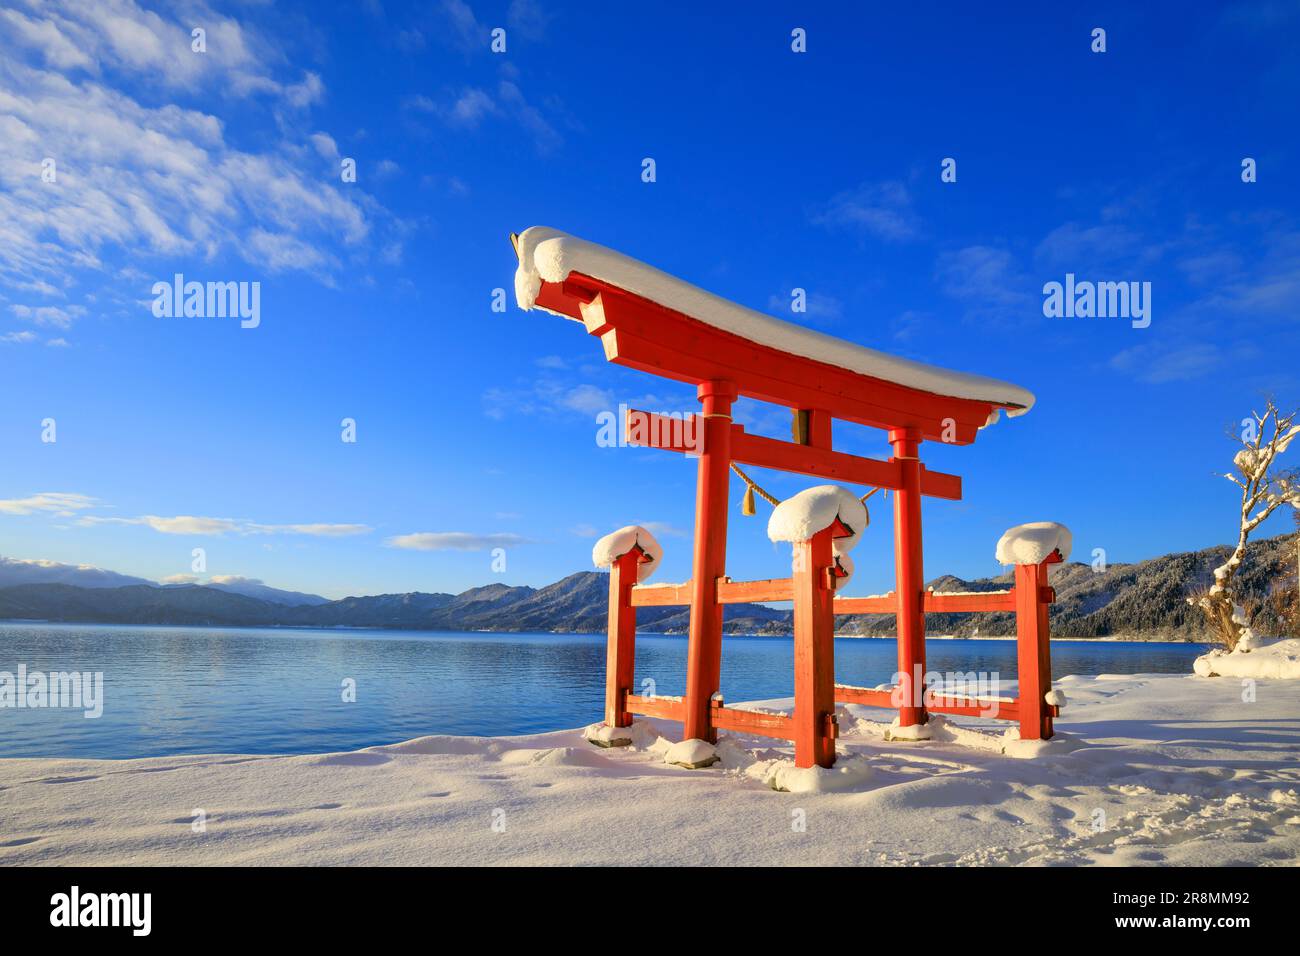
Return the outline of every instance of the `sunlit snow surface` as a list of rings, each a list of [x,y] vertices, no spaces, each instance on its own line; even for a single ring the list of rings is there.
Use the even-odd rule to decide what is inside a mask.
[[[1238,679],[1148,675],[1059,679],[1069,702],[1057,725],[1061,735],[1028,758],[1005,753],[1008,724],[956,718],[939,724],[931,742],[885,741],[890,712],[853,706],[842,710],[839,770],[813,772],[814,786],[791,770],[789,749],[762,738],[723,737],[714,767],[691,771],[666,765],[662,756],[681,728],[656,720],[627,748],[592,747],[576,730],[513,738],[430,737],[348,753],[284,757],[194,756],[122,761],[12,759],[0,761],[0,862],[81,864],[569,863],[912,864],[1295,865],[1300,848],[1300,681],[1259,681],[1249,703]],[[191,826],[198,808],[206,815],[205,833]],[[789,701],[766,701],[748,706],[780,709]]]

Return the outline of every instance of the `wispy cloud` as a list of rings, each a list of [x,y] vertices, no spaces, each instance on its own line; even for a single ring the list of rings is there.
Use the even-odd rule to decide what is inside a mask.
[[[482,551],[500,547],[512,547],[532,543],[530,539],[512,533],[476,534],[461,532],[423,532],[390,537],[385,543],[390,547],[404,549],[428,551]]]
[[[1083,273],[1093,270],[1124,265],[1132,265],[1158,257],[1161,251],[1159,247],[1143,240],[1141,235],[1130,227],[1114,222],[1085,225],[1075,222],[1067,222],[1049,232],[1039,243],[1035,250],[1035,258],[1046,267]]]
[[[0,499],[0,514],[19,515],[28,515],[36,513],[52,513],[58,516],[65,517],[97,506],[97,499],[82,494],[70,493],[45,492],[31,495],[24,498]]]
[[[166,517],[153,515],[122,517],[83,515],[77,523],[86,526],[105,525],[144,526],[163,534],[217,536],[229,534],[252,535],[300,535],[318,537],[342,537],[366,534],[374,529],[364,524],[342,524],[320,523],[298,524],[265,524],[239,519],[183,515]]]
[[[486,47],[489,30],[479,22],[471,7],[462,0],[442,0],[438,8],[448,28],[446,35],[464,50],[471,51]]]
[[[19,304],[10,306],[10,311],[19,318],[40,325],[48,325],[63,328],[68,328],[76,318],[83,316],[87,310],[81,306],[69,306],[65,308],[49,306],[35,307]]]
[[[1041,318],[1041,301],[1035,294],[1037,290],[1033,280],[1023,271],[1016,258],[1009,250],[995,246],[976,244],[940,253],[935,268],[936,282],[945,294],[963,303],[966,308],[965,316],[968,321],[1006,321],[1018,318]]]
[[[803,319],[831,323],[843,318],[843,302],[836,297],[818,292],[806,291],[805,304],[805,312],[795,313],[792,309],[793,298],[791,292],[775,293],[770,296],[767,304],[768,310],[777,315],[789,315],[796,321]]]
[[[324,92],[319,77],[308,73],[289,80],[275,75],[287,59],[273,43],[202,4],[188,4],[183,18],[144,9],[131,0],[105,0],[92,4],[53,0],[29,11],[0,10],[0,283],[58,300],[67,300],[69,277],[79,270],[114,272],[121,261],[143,263],[183,255],[212,259],[228,253],[263,271],[308,271],[325,281],[341,267],[341,257],[365,258],[381,208],[357,188],[324,176],[308,160],[313,152],[288,135],[255,152],[230,145],[218,113],[165,102],[168,96],[200,94],[206,110],[242,98],[260,98],[277,114],[282,128],[292,128]],[[63,301],[33,301],[31,296],[12,309],[22,319],[65,328],[87,310]],[[199,24],[207,31],[208,52],[192,52],[190,30]]]
[[[507,13],[507,23],[510,28],[529,39],[539,39],[544,35],[551,17],[537,0],[511,0]]]
[[[463,88],[440,103],[422,94],[407,98],[405,105],[409,111],[435,116],[451,127],[467,130],[475,130],[488,119],[496,119],[514,124],[529,133],[538,151],[544,153],[555,150],[564,140],[556,126],[526,94],[514,78],[517,71],[510,70],[493,88],[478,86]]]
[[[617,412],[620,403],[646,410],[664,412],[673,410],[677,404],[655,395],[625,396],[617,397],[612,390],[588,383],[563,382],[554,378],[542,378],[516,388],[491,387],[482,396],[484,414],[498,421],[516,415],[535,415],[576,414],[590,419],[604,411]]]
[[[887,241],[907,241],[920,237],[920,222],[913,209],[910,194],[905,184],[894,180],[877,183],[868,183],[838,194],[814,213],[811,218],[814,224],[863,232]]]
[[[1125,349],[1115,355],[1109,362],[1111,368],[1148,384],[1163,384],[1197,379],[1209,374],[1229,363],[1246,362],[1258,356],[1258,350],[1249,344],[1227,345],[1206,342],[1185,344],[1152,342]]]

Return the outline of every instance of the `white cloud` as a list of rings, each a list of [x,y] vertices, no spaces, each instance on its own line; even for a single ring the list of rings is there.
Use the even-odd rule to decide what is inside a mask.
[[[30,331],[21,331],[17,332],[11,332],[0,336],[0,342],[15,344],[25,344],[35,341],[37,337],[36,334]]]
[[[344,257],[363,260],[371,255],[368,240],[387,214],[363,192],[321,172],[316,164],[337,146],[327,133],[314,134],[311,150],[287,134],[251,151],[229,144],[219,112],[236,97],[266,97],[283,130],[298,124],[297,113],[324,94],[320,77],[310,73],[286,80],[273,74],[287,68],[283,51],[201,4],[187,6],[183,15],[144,10],[131,0],[101,0],[93,4],[56,0],[25,12],[0,12],[0,284],[63,299],[69,279],[78,269],[118,273],[127,262],[155,279],[179,254],[211,261],[228,254],[261,271],[305,271],[329,282]],[[31,320],[66,328],[85,307],[29,301],[20,306]],[[206,28],[208,53],[196,54],[189,48],[192,23]],[[45,158],[54,160],[55,182],[43,180]],[[179,93],[202,109],[166,101]]]
[[[966,300],[978,306],[993,307],[1025,306],[1030,300],[1029,290],[1032,284],[1019,268],[1013,255],[1005,249],[983,245],[971,245],[941,255],[936,266],[936,275],[944,292],[956,298]]]
[[[68,516],[76,512],[95,507],[98,500],[85,495],[73,493],[40,493],[17,499],[0,499],[0,514],[19,515],[27,515],[42,512],[50,512],[60,516]]]
[[[582,384],[567,390],[556,397],[557,404],[561,407],[583,414],[594,415],[602,411],[614,409],[617,405],[610,391],[590,384]]]
[[[83,316],[86,311],[84,307],[78,306],[70,306],[65,308],[49,306],[34,307],[19,304],[9,307],[15,316],[39,325],[50,325],[62,328],[68,328],[76,318]]]
[[[1036,258],[1047,266],[1081,273],[1097,269],[1129,264],[1159,253],[1159,248],[1150,244],[1143,246],[1137,233],[1119,223],[1107,223],[1085,227],[1073,222],[1068,222],[1050,231],[1038,245],[1035,251]]]
[[[1014,321],[1020,319],[1041,319],[1043,311],[1034,281],[1023,272],[1014,255],[1004,248],[976,245],[943,252],[935,265],[935,277],[945,294],[966,303],[966,319],[970,321]]]
[[[17,45],[40,57],[44,65],[71,73],[83,73],[97,78],[116,73],[143,76],[152,84],[175,90],[195,91],[206,86],[220,87],[241,96],[268,95],[301,105],[319,93],[319,79],[307,72],[297,83],[275,79],[269,67],[283,64],[285,56],[267,40],[245,30],[237,20],[218,14],[202,2],[185,3],[183,21],[144,8],[133,0],[96,0],[95,4],[72,0],[48,0],[38,6],[31,4],[32,16],[11,10],[0,14],[8,23],[7,31]],[[191,30],[200,25],[206,32],[207,53],[193,52]]]
[[[905,185],[898,181],[887,181],[877,184],[864,184],[853,190],[838,194],[811,218],[814,224],[859,230],[888,241],[904,241],[916,238],[920,233],[919,221],[912,209],[910,195]]]
[[[27,46],[39,50],[47,63],[59,69],[80,68],[92,68],[95,62],[62,32],[53,20],[41,21],[30,19],[17,10],[0,10],[0,18],[6,22],[14,37]]]
[[[452,38],[464,49],[468,51],[486,47],[488,31],[479,24],[473,10],[462,0],[442,0],[441,11],[451,29]]]
[[[404,549],[431,551],[481,551],[499,547],[510,547],[531,543],[529,539],[511,533],[483,534],[474,534],[462,532],[423,532],[390,537],[386,543],[389,547]]]
[[[1130,374],[1141,381],[1153,384],[1192,380],[1204,376],[1224,363],[1225,357],[1222,349],[1208,343],[1169,346],[1152,344],[1135,346],[1121,351],[1112,358],[1109,364],[1114,370]]]
[[[448,119],[452,122],[472,127],[477,125],[483,117],[496,111],[497,107],[491,96],[481,89],[472,88],[463,92],[452,106],[448,112]]]
[[[86,515],[80,518],[77,523],[85,526],[106,525],[132,525],[147,526],[160,533],[169,534],[210,535],[221,535],[239,530],[239,523],[233,519],[202,517],[185,515],[170,517],[147,515],[130,518]]]
[[[244,530],[252,534],[291,534],[321,537],[344,537],[366,534],[373,530],[370,526],[362,524],[342,524],[320,523],[268,525],[247,523]]]
[[[774,314],[791,316],[793,320],[798,321],[802,319],[834,322],[843,317],[843,303],[836,297],[807,290],[805,300],[805,311],[801,313],[792,312],[793,299],[791,292],[775,293],[769,297],[767,308]]]
[[[154,515],[145,515],[134,517],[116,517],[85,515],[78,520],[79,524],[87,526],[106,525],[143,526],[164,534],[221,536],[227,534],[254,535],[270,535],[287,534],[320,537],[339,537],[365,534],[372,530],[369,526],[360,524],[262,524],[241,519],[223,518],[183,515],[167,517]]]
[[[308,139],[321,157],[325,159],[337,160],[340,156],[336,141],[326,133],[317,132],[310,135]]]
[[[539,152],[548,152],[561,145],[562,137],[554,125],[530,100],[512,79],[504,78],[498,82],[495,93],[480,87],[471,87],[463,90],[449,103],[440,104],[424,96],[410,97],[404,102],[408,109],[437,116],[450,126],[475,130],[486,118],[493,117],[512,122],[530,133]],[[555,108],[553,99],[550,105]]]
[[[507,22],[511,29],[530,39],[537,39],[543,36],[551,18],[536,0],[511,0],[507,13]]]

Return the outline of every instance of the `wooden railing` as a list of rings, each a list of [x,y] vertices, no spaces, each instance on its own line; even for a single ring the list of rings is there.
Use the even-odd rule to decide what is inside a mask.
[[[1017,609],[1015,592],[1015,588],[997,591],[964,593],[925,592],[924,609],[926,613],[1013,612]],[[716,582],[718,603],[729,604],[792,601],[794,592],[793,578],[785,578],[738,582],[724,576]],[[691,599],[691,581],[678,584],[658,585],[637,585],[632,588],[631,605],[635,607],[650,606],[689,606]],[[833,608],[836,615],[859,614],[895,614],[897,609],[897,597],[891,594],[857,598],[835,597]],[[1056,598],[1049,587],[1042,598],[1050,605]]]
[[[1046,703],[1045,696],[1051,685],[1048,610],[1056,592],[1047,584],[1048,566],[1060,560],[1055,555],[1041,564],[1016,566],[1014,587],[1005,590],[971,593],[924,592],[924,613],[1014,612],[1017,619],[1018,698],[982,698],[946,695],[932,689],[925,692],[922,705],[927,712],[1007,720],[1019,723],[1022,739],[1040,739],[1052,736],[1052,721],[1060,710]],[[628,726],[633,714],[682,721],[686,709],[680,698],[631,695],[636,607],[691,605],[692,582],[664,585],[636,585],[636,559],[627,555],[612,566],[606,721],[612,726]],[[713,728],[798,741],[820,750],[833,745],[838,732],[832,707],[824,706],[812,713],[793,716],[727,708],[717,696],[709,709]],[[798,610],[800,586],[797,577],[738,582],[722,576],[715,584],[719,604],[795,601]],[[872,689],[833,684],[833,701],[899,710],[906,688]],[[896,614],[899,605],[896,593],[866,597],[835,597],[828,601],[833,614]],[[826,692],[820,687],[831,651],[807,654],[811,662],[802,680],[818,685],[818,698]],[[822,587],[832,595],[836,579],[827,579],[824,584],[807,583],[801,587],[815,601]],[[801,682],[798,662],[802,650],[796,648],[796,690]]]

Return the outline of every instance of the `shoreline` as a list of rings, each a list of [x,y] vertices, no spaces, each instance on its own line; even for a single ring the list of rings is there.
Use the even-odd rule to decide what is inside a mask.
[[[584,631],[516,630],[469,628],[464,630],[391,628],[344,625],[329,626],[257,624],[133,623],[90,621],[55,621],[44,619],[0,619],[0,627],[26,625],[30,626],[141,629],[170,629],[316,632],[324,633],[341,631],[380,634],[457,635],[501,635],[579,637],[599,637],[606,633],[602,630]],[[1126,634],[1077,637],[1061,635],[1051,635],[1051,642],[1189,644],[1215,647],[1214,641],[1162,635],[1150,636]],[[926,634],[926,640],[943,641],[1016,641],[1016,635],[988,635],[962,636],[950,634]],[[754,638],[792,640],[794,634],[777,634],[724,632],[723,638]],[[836,632],[835,639],[872,640],[897,640],[897,635],[848,633]],[[639,636],[687,638],[687,632],[665,632],[638,628]]]

